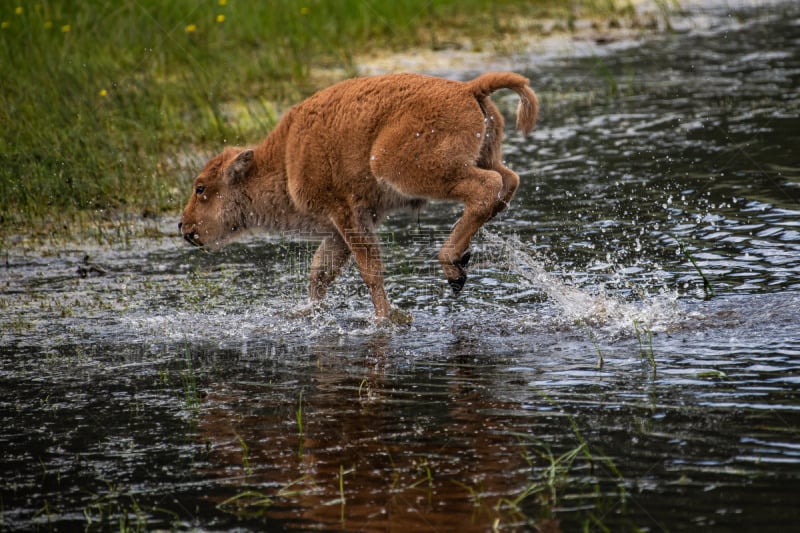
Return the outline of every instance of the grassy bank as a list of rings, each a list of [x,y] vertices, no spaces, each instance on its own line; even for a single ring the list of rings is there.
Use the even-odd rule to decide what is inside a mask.
[[[217,149],[225,143],[255,142],[275,123],[275,107],[295,102],[324,83],[311,73],[334,66],[344,75],[355,72],[354,56],[373,48],[439,47],[448,36],[461,36],[480,41],[499,39],[510,30],[506,22],[527,16],[563,20],[565,29],[576,15],[616,13],[612,0],[504,0],[398,0],[277,0],[263,3],[232,0],[175,1],[138,0],[65,2],[44,0],[37,2],[4,2],[0,8],[0,63],[3,67],[0,102],[0,236],[34,226],[68,232],[65,222],[78,215],[102,216],[119,211],[143,215],[177,211],[183,202],[192,170],[185,165],[187,156]]]

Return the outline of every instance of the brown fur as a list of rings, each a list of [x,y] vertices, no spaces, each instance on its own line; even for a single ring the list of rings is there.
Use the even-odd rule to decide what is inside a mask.
[[[464,212],[441,249],[438,258],[455,293],[461,290],[466,279],[469,241],[481,226],[508,205],[519,183],[519,177],[501,163],[503,118],[488,96],[502,87],[514,90],[520,96],[516,126],[526,134],[534,127],[538,109],[537,99],[524,77],[510,72],[487,73],[467,83],[413,74],[398,74],[347,80],[319,92],[289,110],[269,136],[261,143],[251,148],[228,148],[208,162],[194,181],[193,192],[179,224],[184,237],[193,244],[218,248],[246,231],[266,230],[314,232],[324,237],[312,261],[310,287],[311,300],[321,299],[350,256],[354,257],[362,277],[370,292],[377,317],[389,317],[390,307],[384,290],[379,245],[374,229],[390,211],[420,207],[425,199],[454,200],[464,203]]]

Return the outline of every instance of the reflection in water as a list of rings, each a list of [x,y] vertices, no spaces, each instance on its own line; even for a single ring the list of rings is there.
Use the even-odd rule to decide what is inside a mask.
[[[535,516],[539,524],[556,530],[559,522],[549,515],[564,475],[556,471],[552,486],[543,478],[546,465],[534,452],[540,437],[530,433],[516,418],[520,405],[497,400],[480,377],[485,368],[455,363],[445,368],[421,368],[402,373],[403,384],[385,368],[385,339],[372,338],[368,356],[361,361],[351,361],[320,346],[309,357],[316,359],[317,370],[311,374],[309,383],[276,389],[266,384],[228,383],[210,392],[198,423],[199,434],[211,443],[208,474],[235,480],[230,484],[242,492],[257,487],[276,499],[274,507],[260,508],[247,498],[223,507],[238,514],[262,512],[297,527],[310,524],[340,525],[349,530],[428,530],[483,529],[489,524],[524,524]],[[529,491],[532,497],[518,503],[512,501]]]
[[[800,302],[800,92],[800,22],[796,3],[776,3],[729,17],[711,10],[701,27],[644,41],[597,48],[597,55],[514,58],[530,75],[543,101],[541,125],[529,142],[511,135],[507,159],[523,178],[515,204],[475,240],[469,283],[458,300],[449,296],[434,254],[458,208],[440,204],[416,218],[398,216],[388,222],[383,238],[391,300],[416,317],[408,328],[377,327],[354,268],[333,288],[326,307],[296,312],[303,303],[312,243],[254,238],[221,254],[198,254],[175,241],[139,241],[110,248],[84,243],[56,251],[8,249],[0,287],[0,529],[109,529],[480,530],[501,529],[790,530],[799,520],[795,497],[800,487],[800,348],[796,320]],[[107,275],[79,277],[87,254]],[[708,301],[705,277],[715,292]]]

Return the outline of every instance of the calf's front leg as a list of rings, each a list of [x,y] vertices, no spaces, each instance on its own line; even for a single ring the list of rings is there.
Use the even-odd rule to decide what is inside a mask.
[[[370,293],[374,308],[376,318],[390,318],[390,307],[383,283],[383,269],[378,238],[374,231],[371,214],[367,213],[358,214],[354,213],[333,215],[331,219],[355,260],[362,278]]]
[[[319,301],[324,298],[330,285],[339,274],[351,255],[349,247],[338,232],[334,232],[324,238],[313,257],[311,265],[309,296],[312,301]]]

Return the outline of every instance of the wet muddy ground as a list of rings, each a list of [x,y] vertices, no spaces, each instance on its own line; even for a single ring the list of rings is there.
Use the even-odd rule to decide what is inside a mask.
[[[382,229],[388,290],[393,303],[415,317],[411,326],[375,326],[368,296],[352,265],[336,284],[323,308],[307,308],[306,281],[314,242],[282,236],[254,237],[213,255],[188,248],[173,232],[177,218],[139,223],[170,237],[142,239],[99,227],[86,241],[32,248],[9,242],[0,271],[0,525],[3,529],[402,530],[639,530],[789,531],[797,524],[800,481],[800,193],[800,9],[793,2],[705,9],[675,32],[546,57],[519,55],[508,60],[529,76],[542,101],[541,124],[528,140],[509,133],[506,161],[523,177],[514,205],[479,234],[465,292],[453,298],[439,270],[435,252],[460,212],[455,205],[435,204],[418,215],[395,215]],[[500,104],[511,114],[517,97],[503,94]]]

